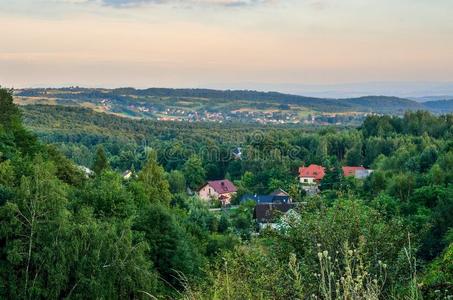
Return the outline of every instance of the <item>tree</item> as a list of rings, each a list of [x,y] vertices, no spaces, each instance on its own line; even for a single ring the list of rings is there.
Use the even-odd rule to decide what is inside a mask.
[[[2,228],[0,232],[0,241],[5,241],[2,252],[7,254],[3,261],[0,274],[8,289],[6,293],[7,298],[27,298],[31,299],[44,298],[57,298],[61,290],[65,288],[69,262],[64,259],[71,249],[65,247],[64,240],[68,233],[68,218],[66,188],[54,175],[55,167],[38,156],[31,162],[29,174],[21,179],[17,192],[17,196],[7,202],[4,206],[0,207],[0,214],[2,221]]]
[[[35,136],[27,131],[22,125],[21,112],[13,102],[12,92],[4,89],[0,89],[0,161],[4,155],[7,158],[11,158],[16,152],[22,152],[23,154],[34,155],[38,152],[40,146]]]
[[[137,237],[131,229],[130,220],[99,220],[94,217],[89,208],[82,208],[76,212],[71,220],[70,236],[65,247],[69,250],[65,258],[71,265],[65,288],[57,299],[140,299],[145,295],[158,295],[158,284],[157,273],[147,254],[148,247],[147,242]]]
[[[3,128],[8,129],[17,128],[22,127],[21,122],[21,115],[19,110],[13,102],[12,92],[8,90],[0,88],[0,124]]]
[[[151,206],[138,217],[133,227],[135,231],[140,233],[149,246],[147,254],[154,264],[161,277],[173,287],[181,287],[182,280],[179,276],[183,275],[187,278],[193,278],[200,275],[200,268],[203,262],[199,252],[197,246],[192,243],[192,239],[188,236],[169,209],[159,204],[156,204]]]
[[[358,146],[355,146],[346,152],[345,161],[346,159],[346,164],[349,166],[358,166],[362,165],[362,159],[363,161],[362,154],[361,145],[356,145]]]
[[[450,292],[447,288],[450,288],[453,281],[453,242],[451,242],[446,248],[442,254],[442,255],[437,258],[429,264],[425,273],[422,280],[422,288],[424,293],[427,297],[427,299],[434,299],[439,298],[440,294],[447,298]]]
[[[149,204],[154,203],[160,203],[166,205],[170,205],[171,197],[170,186],[166,178],[164,169],[157,162],[157,155],[155,151],[151,151],[148,156],[148,160],[145,165],[143,169],[139,172],[138,177],[138,183],[140,183],[141,191],[144,197],[148,202]]]
[[[186,191],[186,180],[183,173],[178,170],[174,170],[170,172],[168,177],[168,181],[170,185],[170,191],[174,194],[181,193],[185,193]]]
[[[227,217],[225,213],[223,213],[220,218],[218,228],[219,233],[226,233],[228,230],[230,226],[230,222],[228,217]]]
[[[402,173],[397,175],[396,175],[391,178],[388,188],[389,194],[393,195],[397,197],[402,201],[407,201],[412,193],[413,190],[415,185],[415,180],[413,176],[409,173]]]
[[[424,172],[431,168],[432,166],[436,161],[438,157],[438,152],[436,148],[432,146],[428,146],[430,147],[425,148],[421,154],[420,157],[420,167],[422,172]]]
[[[99,175],[105,170],[109,169],[109,165],[107,157],[103,146],[99,146],[96,152],[96,155],[94,163],[92,168],[95,173],[95,174]]]
[[[80,192],[75,202],[79,202],[85,206],[92,207],[96,216],[100,219],[104,217],[109,218],[113,217],[118,218],[126,218],[134,215],[136,208],[133,196],[123,185],[122,177],[117,173],[113,171],[105,171],[88,182]]]
[[[201,186],[205,181],[205,171],[203,167],[201,159],[196,155],[195,154],[189,157],[189,158],[184,165],[183,170],[186,179],[189,187],[193,190],[195,190],[201,187]]]
[[[337,165],[336,165],[332,168],[327,168],[326,173],[322,181],[321,180],[320,188],[322,191],[331,189],[330,190],[338,188],[342,179],[342,173],[341,168]]]
[[[429,179],[432,184],[436,185],[440,185],[444,183],[445,181],[445,174],[440,165],[436,163],[431,168],[428,174]]]

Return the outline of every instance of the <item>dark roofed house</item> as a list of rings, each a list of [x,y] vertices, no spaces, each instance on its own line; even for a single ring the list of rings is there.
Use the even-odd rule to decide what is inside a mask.
[[[260,228],[269,227],[275,227],[277,220],[282,216],[286,214],[297,206],[295,203],[268,203],[266,204],[256,204],[254,211],[254,217],[259,224]]]
[[[227,179],[222,180],[209,181],[199,190],[198,194],[201,199],[208,201],[213,199],[217,199],[221,201],[223,205],[227,205],[231,203],[231,198],[237,193],[237,189],[232,182]]]
[[[271,193],[270,195],[281,196],[289,196],[289,194],[287,192],[280,188],[278,188],[278,189]]]
[[[270,194],[272,195],[246,195],[242,196],[240,202],[250,201],[254,201],[257,204],[261,204],[266,203],[264,204],[275,203],[292,203],[292,198],[288,195],[274,195]]]

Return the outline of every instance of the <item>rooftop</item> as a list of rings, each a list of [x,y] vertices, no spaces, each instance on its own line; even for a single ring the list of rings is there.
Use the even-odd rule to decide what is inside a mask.
[[[208,183],[207,184],[211,186],[218,194],[223,194],[236,192],[238,190],[237,189],[233,183],[227,179],[223,179],[225,180],[208,181]]]
[[[300,167],[299,170],[299,175],[300,177],[304,177],[313,178],[317,180],[321,180],[324,178],[325,174],[325,168],[321,166],[313,164],[312,164],[307,167]]]

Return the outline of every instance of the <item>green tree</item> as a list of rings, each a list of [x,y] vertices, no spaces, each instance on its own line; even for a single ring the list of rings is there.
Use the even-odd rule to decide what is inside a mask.
[[[168,177],[168,181],[170,186],[170,191],[174,194],[181,193],[185,193],[186,191],[186,180],[183,173],[178,170],[174,170],[169,173]]]
[[[136,207],[132,193],[131,193],[124,187],[122,177],[117,173],[113,171],[105,171],[95,178],[89,181],[79,193],[76,202],[80,202],[85,206],[93,207],[94,212],[97,217],[109,217],[126,218],[131,216],[134,214]]]
[[[105,170],[109,169],[109,165],[107,157],[103,146],[99,146],[96,152],[96,155],[94,163],[92,168],[95,173],[95,174],[99,175]]]
[[[30,174],[22,177],[17,190],[17,196],[7,202],[4,206],[0,207],[0,217],[2,221],[2,228],[0,232],[0,239],[6,243],[2,246],[2,265],[0,275],[7,290],[1,292],[7,298],[40,299],[38,298],[56,299],[66,286],[68,263],[65,258],[71,250],[64,245],[64,240],[68,233],[68,218],[69,213],[66,208],[67,202],[65,186],[55,177],[55,167],[38,156],[32,162],[30,168]]]
[[[13,102],[12,92],[8,90],[0,88],[0,125],[5,129],[16,129],[22,127],[21,122],[21,115],[19,110]]]
[[[362,159],[363,161],[361,145],[357,145],[355,146],[346,152],[345,161],[346,159],[346,164],[349,166],[358,166],[362,165]]]
[[[218,228],[219,233],[226,233],[228,230],[230,226],[230,222],[228,216],[224,213],[223,213],[220,218]]]
[[[139,299],[151,296],[157,297],[159,293],[157,274],[153,265],[147,254],[149,248],[147,243],[136,236],[131,229],[130,221],[99,220],[94,217],[89,208],[82,208],[76,212],[71,221],[71,233],[66,246],[69,251],[65,259],[71,264],[68,280],[65,289],[57,299],[67,298],[72,299]]]
[[[166,178],[164,168],[157,163],[157,157],[156,152],[153,151],[148,154],[148,160],[142,170],[139,172],[137,181],[140,185],[140,189],[143,196],[150,203],[160,203],[166,205],[170,205],[171,197],[170,186]]]
[[[321,180],[320,188],[322,191],[327,190],[337,189],[339,186],[342,179],[342,173],[341,168],[337,165],[336,165],[332,168],[328,168],[326,169],[326,173],[322,181]]]
[[[187,181],[188,186],[193,190],[195,190],[201,187],[201,186],[205,181],[205,171],[203,167],[201,159],[197,155],[193,154],[195,155],[190,156],[188,160],[185,163],[183,169],[184,174]]]
[[[430,147],[425,148],[421,154],[420,157],[420,167],[422,172],[424,172],[431,168],[432,166],[436,161],[438,157],[438,152],[436,148],[432,146],[428,146]]]
[[[174,287],[181,287],[182,280],[181,275],[183,275],[187,278],[192,279],[200,275],[200,271],[203,261],[196,245],[192,243],[192,239],[187,234],[184,229],[177,221],[168,208],[158,204],[151,206],[138,217],[133,228],[142,235],[149,246],[147,253],[162,278]]]

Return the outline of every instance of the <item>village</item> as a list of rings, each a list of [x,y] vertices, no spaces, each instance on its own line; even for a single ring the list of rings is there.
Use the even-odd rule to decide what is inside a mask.
[[[156,119],[159,121],[184,122],[211,122],[215,123],[236,122],[266,124],[299,124],[325,126],[334,125],[358,124],[371,113],[350,112],[344,113],[332,113],[314,112],[300,115],[299,111],[292,109],[284,110],[266,109],[262,110],[256,109],[239,109],[231,110],[225,109],[217,110],[195,110],[176,106],[156,105],[146,102],[137,104],[130,104],[124,109],[134,117],[138,117]],[[122,110],[121,105],[108,99],[103,99],[96,103],[99,110],[106,112],[117,112]]]
[[[278,222],[283,223],[289,218],[298,218],[297,213],[294,209],[306,202],[295,202],[287,192],[280,188],[267,195],[247,194],[241,196],[239,200],[239,204],[247,202],[254,202],[254,206],[253,217],[260,229],[269,227],[274,228],[279,227]],[[237,208],[237,205],[232,205],[233,200],[237,197],[238,188],[228,179],[209,181],[198,190],[197,195],[204,202],[211,203],[218,200],[222,207],[218,209],[212,209],[212,211],[233,209]],[[303,166],[299,168],[299,173],[298,178],[302,189],[307,196],[314,196],[320,193],[320,185],[326,175],[326,168],[322,166],[311,163],[308,167]],[[361,166],[342,166],[342,177],[352,177],[358,180],[363,180],[369,176],[374,171]]]
[[[238,189],[233,182],[228,179],[207,181],[197,192],[187,191],[209,205],[212,212],[217,212],[237,209],[241,203],[251,202],[254,204],[253,213],[253,217],[260,229],[267,228],[277,228],[279,223],[284,223],[290,218],[299,218],[295,208],[302,206],[307,202],[297,202],[293,200],[289,193],[280,188],[267,195],[251,194],[246,194],[239,197],[237,196]],[[326,168],[320,165],[310,164],[308,167],[302,166],[299,168],[298,181],[302,190],[309,197],[318,195],[321,191],[320,186],[326,175]],[[341,169],[343,178],[354,178],[358,180],[363,180],[372,174],[373,170],[360,166],[343,166]],[[135,176],[134,171],[127,170],[121,175],[124,180],[129,180]],[[93,171],[83,166],[78,167],[85,173],[87,177],[95,175]],[[219,207],[214,207],[218,204]]]

